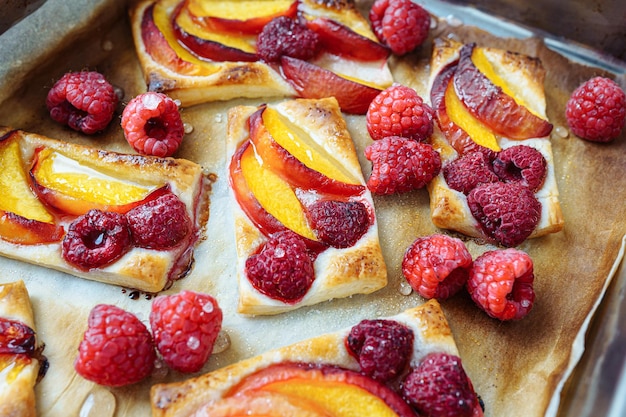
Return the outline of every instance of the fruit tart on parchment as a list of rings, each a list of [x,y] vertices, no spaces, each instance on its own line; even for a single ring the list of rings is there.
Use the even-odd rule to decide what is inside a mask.
[[[579,141],[567,131],[562,111],[569,95],[580,83],[603,70],[578,65],[549,50],[539,39],[504,39],[467,26],[450,24],[443,18],[434,19],[431,37],[453,37],[457,41],[519,52],[540,59],[546,71],[546,114],[554,127],[551,137],[562,214],[567,221],[562,232],[525,241],[519,247],[529,253],[535,264],[537,301],[531,313],[521,321],[504,324],[481,313],[469,298],[460,294],[442,304],[466,369],[486,405],[486,415],[555,415],[564,382],[581,354],[587,322],[605,289],[624,234],[622,168],[625,142],[623,135],[606,147]],[[227,214],[230,209],[225,141],[227,110],[235,105],[259,106],[259,100],[238,99],[228,103],[214,102],[182,109],[183,121],[191,127],[176,156],[196,161],[219,176],[213,188],[207,238],[198,244],[195,267],[185,279],[175,283],[168,293],[192,288],[217,295],[224,312],[223,327],[231,342],[230,348],[212,356],[202,373],[221,368],[281,346],[353,325],[365,317],[390,317],[425,301],[415,293],[408,295],[400,271],[401,255],[416,237],[438,232],[430,218],[429,195],[419,191],[399,196],[374,197],[381,249],[387,266],[389,285],[373,294],[341,299],[271,317],[244,318],[236,312],[237,301],[234,234]],[[79,24],[61,43],[40,34],[54,29],[47,18],[35,27],[21,26],[1,37],[2,56],[20,59],[26,64],[15,77],[10,58],[2,63],[0,116],[4,125],[16,126],[46,136],[127,153],[131,150],[115,124],[95,138],[71,132],[51,121],[43,105],[50,82],[70,70],[96,67],[124,91],[124,102],[145,91],[146,86],[128,22],[118,2],[101,1],[98,7],[73,8],[71,12],[80,14]],[[149,390],[153,384],[185,381],[189,377],[175,372],[157,372],[143,382],[120,389],[99,387],[76,376],[73,364],[89,311],[99,302],[114,303],[146,319],[151,301],[141,294],[5,258],[0,258],[2,272],[20,272],[36,302],[34,307],[49,313],[38,316],[38,332],[47,343],[46,350],[52,369],[36,388],[39,413],[43,416],[79,415],[90,407],[120,416],[150,415]],[[430,40],[413,53],[390,60],[389,67],[396,81],[412,87],[427,98],[431,47]],[[371,165],[361,154],[370,141],[362,116],[345,116],[366,178]],[[474,256],[487,248],[483,242],[467,239],[467,245]],[[47,0],[41,11],[49,10],[67,11],[54,0]],[[373,2],[357,2],[365,17]],[[24,39],[39,39],[42,43],[33,49]],[[598,167],[606,175],[599,178]]]

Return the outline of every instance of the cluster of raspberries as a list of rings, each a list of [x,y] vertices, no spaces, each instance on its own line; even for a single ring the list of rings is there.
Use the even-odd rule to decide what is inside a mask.
[[[86,379],[101,385],[115,387],[124,386],[141,381],[153,372],[158,350],[164,362],[172,369],[186,373],[197,372],[202,368],[210,356],[222,325],[223,314],[215,298],[207,294],[184,290],[177,294],[160,296],[154,299],[149,317],[151,331],[133,314],[113,305],[99,304],[91,310],[88,320],[88,325],[78,349],[79,353],[74,365],[77,373]]]
[[[372,162],[372,171],[367,182],[368,189],[377,194],[390,194],[406,192],[425,187],[441,170],[441,159],[438,152],[426,142],[433,132],[433,111],[412,88],[396,83],[376,96],[369,106],[366,116],[366,127],[374,142],[365,149],[365,157]]]
[[[346,349],[358,362],[362,373],[389,387],[396,387],[401,396],[414,411],[406,415],[413,415],[415,411],[421,416],[453,416],[460,417],[483,416],[482,402],[475,392],[470,379],[467,375],[458,356],[440,352],[433,352],[426,355],[416,364],[410,363],[414,348],[414,333],[409,327],[397,321],[388,319],[377,319],[375,320],[363,320],[352,328],[345,340]]]
[[[476,304],[491,317],[504,321],[521,319],[527,315],[533,307],[535,296],[533,287],[534,271],[532,259],[523,251],[513,248],[490,250],[483,253],[474,260],[463,241],[457,238],[441,234],[436,234],[418,238],[409,246],[403,257],[402,268],[403,275],[412,288],[424,298],[444,300],[456,294],[465,287]]]

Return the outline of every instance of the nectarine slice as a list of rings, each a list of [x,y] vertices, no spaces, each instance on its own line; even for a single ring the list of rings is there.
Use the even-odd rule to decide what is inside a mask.
[[[37,152],[30,174],[38,196],[49,205],[65,213],[75,215],[82,215],[94,207],[104,211],[114,211],[123,213],[145,201],[154,192],[165,188],[166,184],[155,184],[149,185],[139,184],[113,177],[97,170],[84,163],[79,162],[49,148],[43,148]]]
[[[27,175],[23,165],[19,143],[13,139],[16,136],[12,135],[0,142],[0,165],[2,168],[2,172],[0,176],[0,190],[2,190],[2,196],[0,199],[0,210],[8,212],[14,213],[27,219],[45,223],[54,223],[54,217],[39,200],[30,187]]]
[[[338,75],[321,67],[299,59],[283,56],[281,60],[281,71],[287,80],[301,97],[316,99],[335,96],[342,111],[354,114],[365,114],[371,102],[382,90]]]
[[[58,242],[64,237],[64,229],[56,224],[43,222],[26,218],[14,213],[0,210],[0,238],[15,244],[28,245],[45,244]]]
[[[238,385],[231,390],[227,395],[232,396],[253,391],[264,391],[286,395],[303,403],[318,407],[332,416],[347,417],[367,416],[414,417],[415,413],[411,408],[397,393],[387,386],[361,373],[354,371],[329,365],[321,365],[297,363],[284,363],[267,367],[247,377]]]
[[[459,62],[454,77],[454,86],[458,97],[472,116],[484,123],[493,131],[503,136],[513,139],[524,139],[548,136],[552,129],[552,124],[536,116],[525,107],[517,103],[514,98],[505,93],[503,89],[495,84],[483,73],[476,66],[473,60],[475,48],[474,44],[466,44],[461,48]],[[497,77],[486,59],[481,59],[481,55],[479,51],[476,55],[476,61],[480,63],[485,71],[497,80],[501,85],[505,82]],[[467,132],[473,137],[472,132]]]

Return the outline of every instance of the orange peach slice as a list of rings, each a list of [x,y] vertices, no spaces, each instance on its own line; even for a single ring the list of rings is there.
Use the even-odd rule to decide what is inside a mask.
[[[58,242],[64,237],[64,231],[62,227],[52,223],[41,222],[36,220],[28,219],[14,213],[0,210],[0,238],[12,243],[26,245],[44,244]]]
[[[307,190],[315,190],[322,193],[343,196],[357,195],[365,191],[365,186],[341,169],[339,164],[332,161],[331,156],[317,145],[300,129],[294,126],[281,116],[275,109],[267,107],[256,112],[249,118],[250,138],[258,155],[268,167],[294,186]]]
[[[0,175],[0,190],[2,190],[2,198],[0,198],[0,209],[1,211],[14,213],[24,218],[44,223],[54,223],[54,219],[52,215],[38,199],[29,186],[27,174],[22,164],[21,152],[17,141],[12,139],[14,136],[9,137],[0,143],[0,166],[2,166],[2,175]]]
[[[165,184],[143,185],[119,179],[97,170],[84,163],[79,162],[49,148],[43,148],[36,154],[34,162],[30,172],[38,197],[49,205],[64,213],[75,215],[81,215],[92,209],[123,213],[140,204],[163,193],[167,188]]]
[[[360,373],[347,369],[326,365],[318,365],[294,363],[286,363],[270,366],[245,378],[242,383],[229,392],[228,396],[254,391],[260,391],[283,394],[298,401],[298,404],[307,404],[325,411],[328,415],[340,417],[353,417],[370,415],[384,417],[402,417],[415,416],[414,412],[408,404],[395,392],[385,385]]]

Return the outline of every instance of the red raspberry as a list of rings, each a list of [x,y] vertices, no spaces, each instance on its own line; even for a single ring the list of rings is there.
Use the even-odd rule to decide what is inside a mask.
[[[367,182],[367,187],[373,192],[379,194],[386,194],[401,193],[422,188],[438,174],[441,168],[441,161],[440,156],[431,145],[400,137],[392,136],[376,141],[365,148],[365,157],[373,163],[372,172]]]
[[[262,293],[272,298],[288,303],[294,303],[300,300],[307,293],[315,278],[313,263],[307,251],[306,245],[303,239],[293,232],[289,231],[284,231],[273,234],[259,253],[252,256],[246,260],[245,268],[247,276],[253,286]]]
[[[467,200],[471,213],[480,224],[486,235],[502,245],[509,247],[518,246],[532,233],[539,222],[542,208],[540,203],[530,189],[517,183],[507,183],[498,182],[487,184],[482,184],[473,189],[467,196]]]
[[[153,92],[146,92],[135,97],[128,103],[123,112],[121,123],[127,141],[138,153],[162,157],[172,156],[181,144],[184,134],[184,126],[176,102],[164,94]]]
[[[156,345],[164,360],[169,367],[178,371],[188,373],[199,371],[207,361],[212,352],[214,344],[222,325],[223,313],[214,297],[209,295],[191,291],[184,290],[177,294],[160,296],[154,299],[150,315],[150,323]]]
[[[547,171],[547,163],[543,155],[537,149],[524,145],[518,145],[500,151],[493,162],[493,169],[496,175],[506,182],[518,182],[535,192],[539,190],[543,184]]]
[[[433,132],[433,111],[412,88],[398,84],[394,84],[377,95],[370,104],[366,116],[366,126],[372,139],[379,140],[389,136],[399,136],[422,142],[427,140]]]
[[[127,221],[132,235],[133,242],[138,246],[146,248],[163,249],[171,248],[180,242],[192,232],[192,224],[185,205],[177,196],[171,193],[167,193],[153,200],[129,210],[126,214]]]
[[[113,87],[102,74],[94,71],[68,72],[60,78],[48,92],[46,104],[52,119],[59,123],[86,134],[94,134],[106,128],[112,119],[118,102],[118,98]]]
[[[492,163],[484,152],[476,151],[472,151],[464,154],[444,166],[443,173],[445,180],[449,187],[466,195],[479,184],[497,182],[500,178],[494,173]]]
[[[413,289],[423,297],[430,299],[435,298],[439,300],[444,300],[452,296],[465,286],[472,262],[472,258],[464,243],[459,239],[440,234],[435,234],[430,236],[417,238],[406,251],[402,264],[402,270],[403,274]]]
[[[616,138],[620,135],[625,123],[626,115],[626,95],[619,85],[611,79],[600,77],[596,77],[587,81],[574,90],[566,105],[566,118],[569,126],[573,133],[584,139],[596,142],[609,142]]]
[[[84,378],[101,385],[117,387],[135,383],[147,377],[152,372],[156,358],[153,342],[150,333],[146,327],[136,316],[113,305],[98,304],[91,310],[88,320],[88,327],[78,348],[79,354],[74,365],[76,372]]]
[[[123,215],[112,212],[104,212],[93,209],[78,218],[71,223],[62,242],[62,256],[69,263],[84,270],[105,266],[113,262],[123,255],[131,246],[131,236],[126,219]]]
[[[307,208],[307,215],[312,227],[321,241],[331,246],[339,248],[345,248],[353,246],[367,231],[370,225],[369,216],[366,206],[363,203],[354,201],[346,202],[331,200],[320,200]]]
[[[287,56],[303,60],[308,60],[314,57],[318,52],[320,48],[320,44],[318,36],[315,32],[295,20],[285,16],[281,16],[272,20],[265,25],[257,40],[257,55],[267,62],[279,62],[282,56]]]
[[[461,359],[457,356],[445,353],[430,353],[408,374],[402,385],[402,393],[409,403],[423,416],[452,417],[472,417],[475,407],[480,407],[477,396],[473,388],[472,384],[463,367]]]
[[[30,356],[34,356],[36,345],[36,336],[34,331],[30,327],[23,323],[5,318],[0,317],[0,355],[9,354],[25,354]]]
[[[526,316],[533,306],[535,295],[533,288],[534,275],[532,258],[524,252],[513,248],[489,251],[476,258],[470,271],[467,287],[472,299],[482,309],[491,317],[502,320],[517,320]]]
[[[361,371],[367,375],[382,382],[390,381],[401,374],[407,367],[412,353],[414,336],[412,330],[396,321],[380,319],[381,320],[364,320],[352,328],[345,341],[348,352],[358,360],[361,367]]]
[[[390,48],[395,55],[403,55],[412,51],[423,43],[427,39],[430,27],[431,19],[429,13],[419,5],[410,0],[376,0],[370,10],[369,17],[374,32],[379,40]]]

